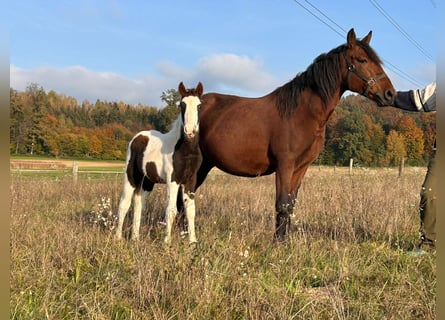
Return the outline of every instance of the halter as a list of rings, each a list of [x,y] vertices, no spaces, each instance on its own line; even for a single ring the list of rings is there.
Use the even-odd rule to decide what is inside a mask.
[[[387,77],[388,76],[384,73],[374,78],[375,77],[366,77],[361,71],[357,70],[354,64],[352,64],[345,52],[343,52],[344,58],[346,62],[348,71],[347,78],[347,85],[349,89],[349,85],[351,72],[358,76],[361,80],[365,81],[367,84],[366,88],[363,94],[364,96],[368,97],[369,90],[376,82],[385,77]]]

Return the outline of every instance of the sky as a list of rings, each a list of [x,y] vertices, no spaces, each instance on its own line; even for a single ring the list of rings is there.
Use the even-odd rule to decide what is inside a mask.
[[[218,92],[253,97],[265,95],[306,69],[316,57],[346,42],[346,34],[353,27],[358,38],[362,38],[372,30],[371,45],[384,61],[384,68],[397,90],[407,90],[425,85],[436,79],[437,19],[436,0],[337,0],[261,0],[187,1],[169,0],[91,1],[85,0],[69,1],[62,0],[10,1],[5,15],[10,29],[9,43],[10,87],[23,92],[31,83],[75,98],[80,105],[85,99],[93,103],[98,100],[163,107],[160,95],[170,89],[176,89],[182,80],[188,88],[202,81],[205,92]]]

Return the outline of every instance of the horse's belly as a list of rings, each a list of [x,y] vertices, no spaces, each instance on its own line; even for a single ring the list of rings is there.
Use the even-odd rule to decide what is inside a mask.
[[[253,177],[268,174],[274,171],[274,169],[267,155],[267,149],[259,148],[252,148],[252,145],[247,144],[239,140],[238,143],[226,144],[213,144],[211,148],[206,148],[205,159],[223,171],[235,175],[240,176]]]

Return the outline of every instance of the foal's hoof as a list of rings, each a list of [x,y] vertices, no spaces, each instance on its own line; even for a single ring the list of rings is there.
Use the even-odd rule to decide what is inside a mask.
[[[275,243],[283,244],[287,242],[288,238],[286,235],[276,234],[274,234],[273,241]]]
[[[192,242],[189,244],[189,248],[193,256],[197,256],[198,252],[198,242],[194,241],[196,242]]]
[[[118,234],[115,234],[113,237],[114,240],[117,241],[121,241],[122,240],[122,236]]]
[[[190,248],[194,250],[196,250],[198,247],[198,242],[196,241],[192,242],[189,244],[189,246]]]

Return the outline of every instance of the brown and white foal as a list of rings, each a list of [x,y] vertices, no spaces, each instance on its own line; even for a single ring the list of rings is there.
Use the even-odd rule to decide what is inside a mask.
[[[165,242],[170,243],[172,225],[177,212],[176,203],[179,189],[183,192],[182,196],[185,212],[188,222],[188,228],[189,242],[194,244],[197,240],[195,235],[194,220],[195,214],[194,193],[196,181],[196,173],[203,161],[199,147],[199,111],[203,89],[201,82],[194,89],[186,89],[182,81],[177,88],[181,96],[180,106],[181,112],[173,123],[172,128],[168,133],[163,134],[155,130],[142,131],[135,135],[128,145],[126,160],[126,165],[123,190],[120,201],[118,215],[118,224],[115,237],[121,240],[123,223],[133,198],[134,204],[134,210],[131,239],[138,239],[141,216],[144,200],[156,183],[165,183],[167,187],[167,204],[165,214],[167,224]]]

